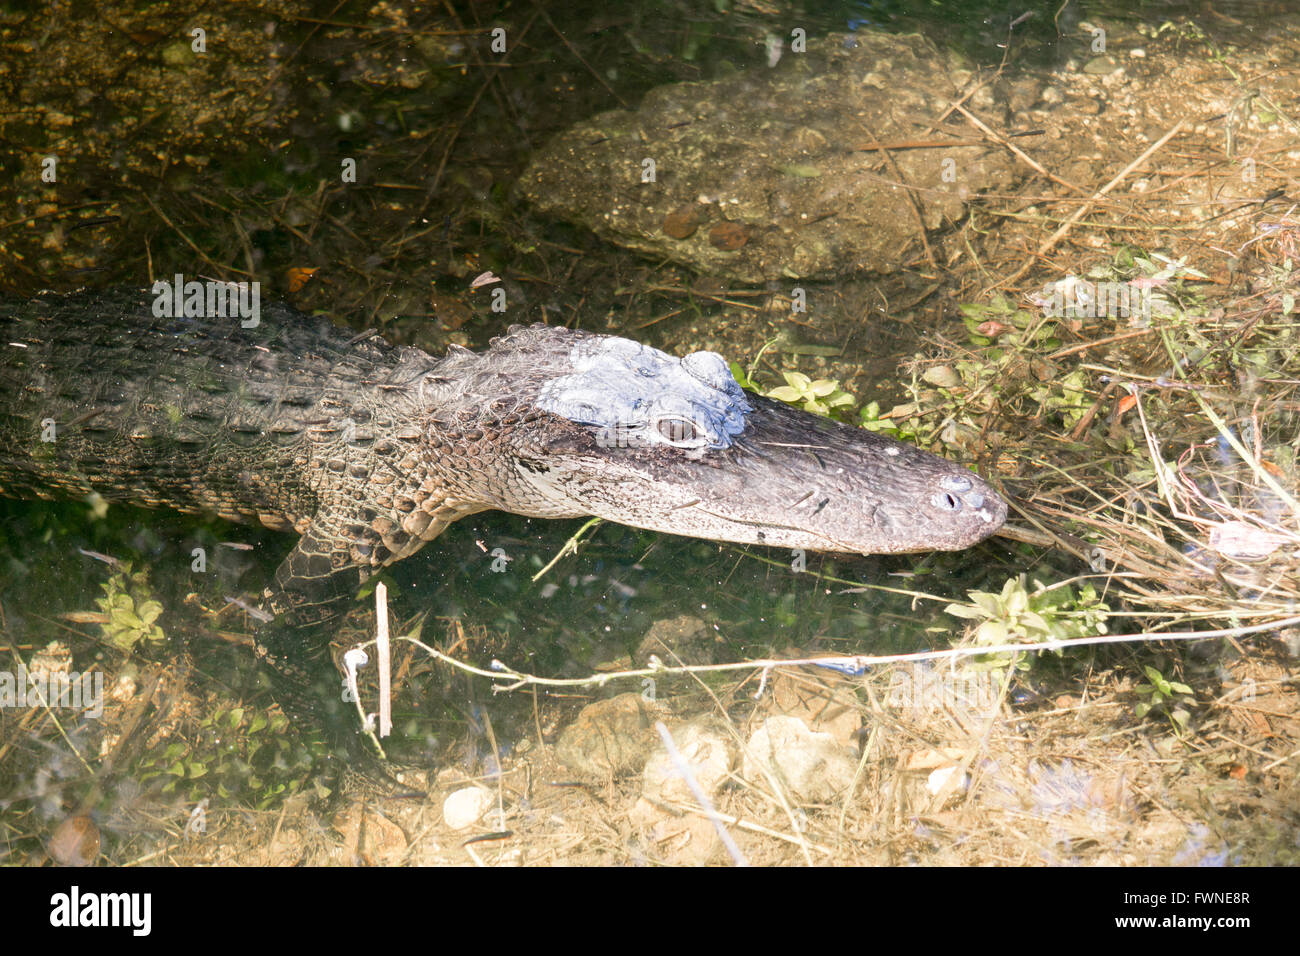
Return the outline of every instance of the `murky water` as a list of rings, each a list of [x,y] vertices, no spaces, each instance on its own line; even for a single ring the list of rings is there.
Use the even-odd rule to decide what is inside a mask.
[[[752,309],[726,311],[712,299],[629,291],[645,283],[646,262],[569,226],[532,221],[510,197],[511,182],[543,141],[597,111],[633,104],[658,84],[715,78],[763,64],[790,24],[762,4],[737,4],[730,19],[703,3],[698,20],[680,21],[676,5],[553,10],[566,42],[531,18],[507,26],[525,51],[506,71],[483,66],[484,52],[457,40],[491,25],[425,20],[409,32],[389,21],[351,32],[257,12],[239,21],[240,28],[275,36],[262,62],[204,78],[189,62],[172,26],[124,5],[100,48],[58,46],[74,13],[9,4],[3,12],[27,53],[8,58],[0,88],[30,112],[0,127],[0,172],[12,183],[0,186],[0,290],[143,282],[175,271],[263,276],[276,293],[437,351],[452,342],[480,346],[510,322],[576,319],[601,332],[617,328],[678,352],[708,344],[744,365],[760,351],[770,330]],[[1027,561],[1026,554],[997,539],[963,554],[891,557],[805,556],[782,550],[715,545],[607,525],[533,581],[581,524],[485,515],[468,519],[389,572],[395,618],[427,614],[424,636],[445,639],[457,621],[493,636],[461,648],[466,661],[485,666],[480,651],[496,650],[507,665],[549,676],[575,676],[634,663],[642,639],[657,622],[689,614],[705,624],[712,661],[797,653],[874,653],[944,645],[962,626],[942,608],[975,587],[995,591]],[[95,627],[61,615],[94,611],[112,571],[87,551],[110,555],[147,569],[173,643],[148,655],[169,668],[185,644],[200,664],[188,677],[193,697],[257,695],[256,680],[225,652],[210,656],[200,647],[203,612],[184,603],[192,590],[209,610],[261,590],[291,537],[114,507],[106,519],[90,516],[82,505],[0,501],[0,602],[4,637],[24,656],[56,639],[72,642],[83,660],[120,674],[121,655],[96,645]],[[806,31],[920,30],[988,67],[1007,57],[1014,68],[1041,75],[1086,61],[1089,17],[1156,28],[1175,18],[1193,18],[1210,37],[1245,42],[1267,32],[1272,3],[882,3],[814,4]],[[897,371],[939,321],[924,313],[876,331],[880,292],[874,281],[854,279],[821,288],[839,299],[834,321],[793,330],[812,347],[777,349],[809,373],[850,384],[861,405],[874,395],[904,398]],[[65,809],[29,765],[0,770],[0,803],[51,816]],[[192,137],[177,135],[183,104],[144,88],[145,61],[196,109],[227,110],[233,128],[196,121]],[[100,82],[125,74],[137,88],[70,89],[55,76],[75,69],[33,53],[76,47]],[[462,292],[475,274],[491,269],[506,277],[523,306],[503,317]],[[197,544],[219,552],[218,541],[248,542],[254,551],[227,550],[218,572],[196,582],[187,556]],[[74,158],[57,187],[32,181],[29,161],[49,150]],[[336,186],[339,158],[362,157],[364,190]],[[893,303],[931,282],[919,271],[894,279]],[[299,296],[289,271],[310,267],[322,272]],[[237,631],[248,623],[228,609],[217,627]]]

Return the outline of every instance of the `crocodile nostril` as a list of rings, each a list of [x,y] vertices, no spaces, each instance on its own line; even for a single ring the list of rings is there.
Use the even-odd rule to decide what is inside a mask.
[[[961,499],[951,494],[934,494],[931,499],[932,504],[941,510],[955,512],[961,510]]]

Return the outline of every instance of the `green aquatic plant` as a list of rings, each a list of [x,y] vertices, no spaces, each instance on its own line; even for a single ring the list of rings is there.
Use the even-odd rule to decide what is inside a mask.
[[[855,401],[852,395],[840,389],[838,380],[823,379],[813,380],[803,373],[786,371],[782,373],[787,384],[768,391],[765,396],[790,404],[796,405],[809,412],[827,417],[831,416],[834,409],[854,406]]]
[[[263,810],[300,791],[313,779],[314,745],[288,732],[289,720],[278,712],[244,706],[219,707],[199,721],[197,739],[186,741],[171,739],[151,749],[140,759],[136,773],[141,782],[154,780],[164,794],[178,793],[191,801],[214,797],[226,802],[234,800]]]
[[[899,425],[889,418],[882,418],[879,403],[875,401],[871,401],[860,409],[858,415],[860,426],[866,430],[898,437],[900,433]]]
[[[1026,574],[1006,580],[1001,592],[969,591],[970,603],[947,605],[946,612],[960,618],[979,622],[969,639],[976,646],[993,646],[1067,641],[1107,633],[1107,618],[1111,610],[1099,598],[1092,584],[1083,585],[1077,594],[1072,586],[1064,584],[1046,587],[1036,580],[1032,591],[1026,587]],[[975,657],[975,666],[983,669],[1012,666],[1019,670],[1029,670],[1033,660],[1025,654],[994,653]]]
[[[133,572],[130,562],[124,562],[101,586],[106,594],[95,601],[107,619],[102,625],[105,637],[113,646],[129,654],[142,644],[159,644],[165,641],[165,634],[157,622],[163,611],[163,605],[154,598],[145,570]]]
[[[732,361],[728,363],[729,369],[737,383],[744,389],[756,393],[761,394],[761,387],[751,378],[752,368],[747,372],[738,362]]]
[[[1147,665],[1142,668],[1149,682],[1136,685],[1134,689],[1137,694],[1145,699],[1139,701],[1135,708],[1136,717],[1142,718],[1150,714],[1161,714],[1168,717],[1179,731],[1185,730],[1191,714],[1187,707],[1195,704],[1192,688],[1186,684],[1166,679],[1160,671],[1152,666]]]

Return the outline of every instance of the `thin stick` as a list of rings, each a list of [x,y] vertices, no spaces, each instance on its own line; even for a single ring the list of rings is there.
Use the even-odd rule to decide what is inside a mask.
[[[1070,182],[1051,173],[1020,149],[990,128],[977,117],[959,104],[954,104],[954,108],[962,114],[966,119],[987,136],[1010,151],[1025,163],[1045,177],[1069,189],[1082,195],[1086,195],[1086,191]]]
[[[670,733],[662,721],[656,721],[654,726],[673,764],[682,777],[703,811],[714,827],[717,834],[737,867],[748,867],[749,863],[737,845],[708,797],[697,780],[689,765],[680,754]]]
[[[557,687],[602,687],[614,680],[673,674],[717,673],[741,670],[765,670],[813,666],[857,674],[872,666],[930,660],[952,660],[974,656],[1015,653],[1034,653],[1101,645],[1228,638],[1300,626],[1300,616],[1292,616],[1254,625],[1202,631],[1154,632],[1099,636],[1028,643],[959,647],[942,650],[880,655],[827,656],[811,658],[755,659],[725,664],[669,666],[663,665],[599,673],[577,678],[546,678],[516,670],[499,661],[493,661],[490,669],[478,667],[448,656],[415,638],[404,636],[396,638],[419,647],[433,658],[465,672],[492,679],[494,692],[512,691],[526,685]],[[374,642],[367,642],[357,646],[364,648]]]
[[[376,644],[379,687],[379,737],[391,736],[391,657],[387,597],[386,585],[381,581],[376,586],[374,593],[376,605]]]

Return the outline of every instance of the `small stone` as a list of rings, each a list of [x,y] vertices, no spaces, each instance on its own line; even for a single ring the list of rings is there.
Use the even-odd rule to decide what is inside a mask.
[[[68,646],[58,641],[53,641],[34,654],[28,667],[29,672],[35,680],[49,681],[52,675],[67,675],[71,672],[72,655]]]
[[[659,862],[675,866],[698,866],[723,858],[723,844],[712,822],[704,816],[694,814],[676,815],[663,810],[642,796],[628,814],[629,822],[652,848],[651,853]]]
[[[707,797],[712,797],[726,780],[734,763],[735,756],[730,735],[706,718],[670,730],[671,735],[680,757]],[[685,778],[665,747],[661,746],[646,763],[643,774],[643,794],[648,798],[674,802],[697,802]]]
[[[856,770],[856,762],[847,750],[839,745],[829,733],[813,733],[803,721],[792,717],[775,716],[767,719],[748,741],[742,776],[758,785],[765,785],[767,774],[771,774],[797,798],[811,802],[826,802],[834,799],[852,784]]]
[[[331,821],[333,828],[343,836],[343,845],[339,849],[339,860],[350,865],[393,865],[400,861],[407,852],[408,842],[401,828],[381,814],[360,803],[354,803],[335,814]]]
[[[936,796],[950,786],[956,791],[965,791],[969,785],[969,776],[961,772],[960,766],[951,765],[933,770],[928,776],[927,780],[926,789],[929,794]]]
[[[475,824],[495,802],[495,795],[485,788],[478,786],[469,786],[454,791],[443,802],[443,820],[451,830],[464,830]]]
[[[1092,58],[1083,65],[1083,73],[1091,75],[1109,75],[1121,69],[1121,64],[1113,57],[1106,55]]]
[[[691,615],[680,616],[655,622],[649,629],[633,656],[636,662],[642,666],[652,655],[656,656],[667,665],[676,666],[678,662],[690,665],[714,663],[715,633],[711,628],[698,618]]]
[[[556,745],[556,756],[570,770],[583,776],[601,779],[622,776],[640,771],[658,739],[651,726],[654,721],[648,711],[649,704],[638,694],[629,692],[609,699],[595,702],[584,708],[571,725],[563,731]]]
[[[744,247],[749,241],[749,229],[740,223],[730,222],[722,222],[713,227],[709,234],[709,242],[713,247],[722,251],[734,251]]]
[[[695,233],[699,225],[705,218],[701,207],[694,204],[684,204],[665,217],[661,226],[662,232],[671,238],[682,240],[686,239]]]
[[[799,718],[814,732],[829,733],[837,742],[846,747],[854,747],[862,725],[861,708],[852,691],[841,683],[813,674],[777,672],[770,681],[770,698],[773,716],[778,715]]]
[[[101,844],[100,832],[91,818],[83,813],[67,818],[60,823],[47,845],[47,851],[52,860],[61,865],[79,867],[93,864],[98,857]]]

